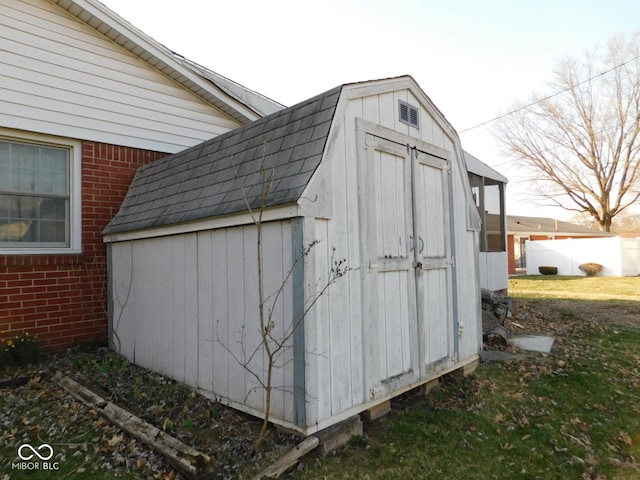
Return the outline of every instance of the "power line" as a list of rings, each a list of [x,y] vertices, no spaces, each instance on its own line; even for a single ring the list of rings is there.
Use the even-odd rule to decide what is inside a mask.
[[[634,61],[640,59],[640,55],[615,66],[605,71],[579,82],[575,85],[551,94],[526,105],[513,110],[473,126],[457,132],[460,134],[470,131],[506,117],[513,114],[531,107],[559,95],[563,94],[576,87],[605,75]]]

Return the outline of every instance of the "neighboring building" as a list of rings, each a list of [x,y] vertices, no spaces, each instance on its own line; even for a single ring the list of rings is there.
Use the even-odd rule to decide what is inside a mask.
[[[509,260],[509,274],[526,271],[526,241],[555,240],[574,238],[592,238],[613,236],[612,234],[595,229],[557,220],[552,218],[519,216],[508,215],[507,220],[507,233]]]
[[[479,254],[480,268],[480,284],[482,288],[494,291],[506,292],[508,288],[507,250],[505,192],[508,179],[467,152],[464,152],[470,182],[475,202],[482,221],[482,229],[480,235]]]
[[[186,60],[153,40],[95,0],[0,0],[0,331],[5,336],[27,331],[40,337],[48,348],[63,348],[82,341],[107,338],[107,315],[106,250],[100,233],[116,212],[138,167],[248,123],[282,108],[279,104]]]
[[[257,416],[264,415],[264,391],[254,374],[264,381],[268,367],[260,347],[257,254],[258,237],[263,253],[264,310],[273,313],[272,336],[286,343],[275,369],[270,420],[307,435],[373,407],[388,404],[391,398],[454,370],[474,371],[482,345],[478,250],[480,223],[457,133],[411,77],[403,77],[344,85],[179,153],[140,168],[118,214],[104,231],[110,254],[113,347],[130,360],[188,384],[207,395]],[[353,269],[323,293],[329,274],[340,258]],[[263,205],[261,238],[254,221]]]

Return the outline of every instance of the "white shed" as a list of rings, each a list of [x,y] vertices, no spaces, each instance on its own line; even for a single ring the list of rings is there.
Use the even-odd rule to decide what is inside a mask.
[[[263,220],[264,280],[267,297],[285,285],[273,308],[276,328],[283,332],[296,327],[277,369],[271,421],[308,435],[377,405],[455,369],[472,370],[477,363],[482,342],[478,258],[479,217],[473,200],[459,139],[454,129],[410,76],[396,78],[344,85],[140,169],[120,210],[104,232],[110,259],[111,339],[114,348],[134,362],[192,386],[207,395],[256,416],[263,416],[264,392],[251,374],[266,374],[264,354],[252,355],[259,343],[258,324],[256,227],[246,209],[259,207],[263,182],[262,167],[274,175]],[[317,296],[330,271],[332,253],[355,269],[332,285],[302,319],[299,313]],[[303,261],[297,261],[304,247],[318,241]],[[251,372],[240,364],[250,362]]]

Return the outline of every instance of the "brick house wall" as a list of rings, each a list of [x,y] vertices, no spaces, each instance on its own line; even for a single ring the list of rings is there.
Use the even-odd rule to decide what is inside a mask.
[[[107,314],[107,286],[106,247],[103,242],[101,232],[117,211],[139,166],[164,157],[166,153],[156,152],[92,142],[82,142],[82,254],[0,255],[0,337],[4,338],[26,332],[39,337],[45,349],[60,350],[79,343],[96,340],[106,342],[108,325]]]

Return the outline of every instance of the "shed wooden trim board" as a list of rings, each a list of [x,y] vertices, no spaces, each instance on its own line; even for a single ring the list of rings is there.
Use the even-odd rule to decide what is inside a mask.
[[[188,222],[142,230],[137,230],[115,233],[105,234],[102,240],[106,243],[111,243],[137,240],[147,238],[154,238],[191,233],[195,233],[201,231],[213,230],[224,227],[248,225],[255,225],[255,219],[249,211],[236,214],[221,216]],[[300,216],[299,208],[299,204],[292,204],[278,207],[272,207],[263,211],[262,218],[263,222],[268,222],[288,219]]]

